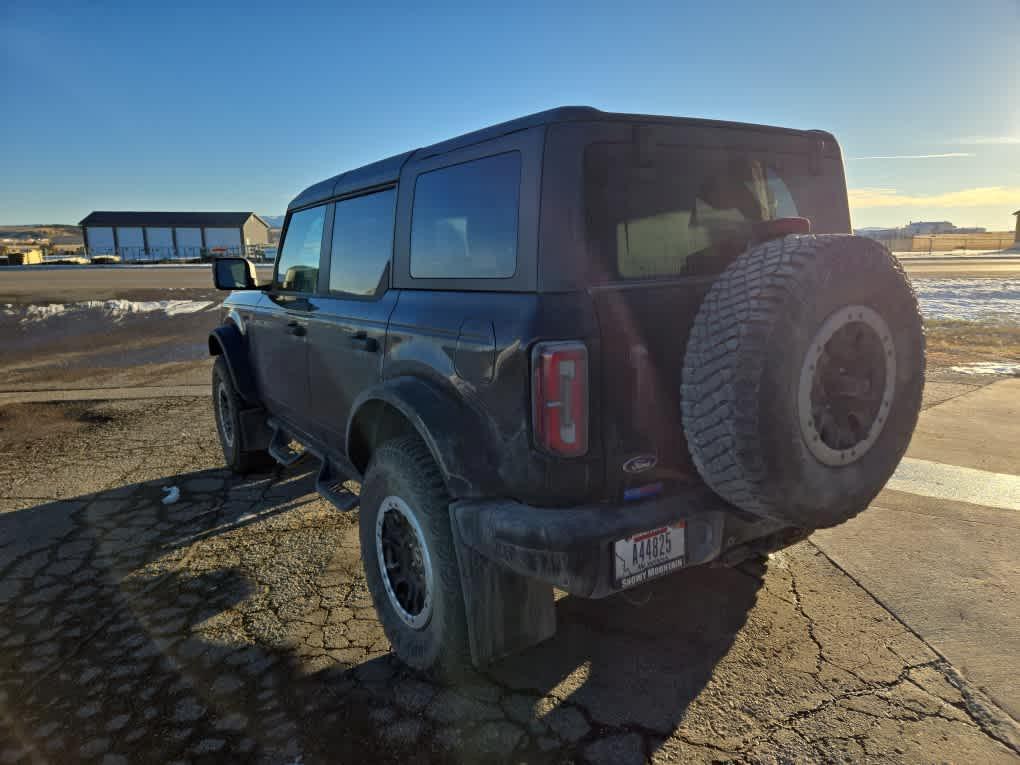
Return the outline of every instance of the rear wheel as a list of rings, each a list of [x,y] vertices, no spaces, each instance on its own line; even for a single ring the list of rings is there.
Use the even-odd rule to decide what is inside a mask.
[[[265,450],[251,450],[246,448],[244,433],[240,421],[240,413],[245,406],[235,388],[226,363],[222,356],[218,356],[214,365],[212,379],[212,391],[214,412],[219,438],[227,467],[238,474],[271,469],[274,462]]]
[[[471,666],[464,603],[448,508],[450,501],[440,473],[426,445],[415,434],[388,441],[377,449],[367,470],[360,497],[360,541],[366,579],[378,616],[395,654],[409,666],[444,677],[457,677]]]
[[[846,235],[789,236],[756,246],[738,258],[712,286],[699,310],[687,348],[683,374],[683,422],[692,457],[705,482],[723,498],[747,511],[809,530],[839,524],[864,509],[891,476],[908,445],[918,417],[924,380],[924,336],[916,298],[899,262],[878,242]]]

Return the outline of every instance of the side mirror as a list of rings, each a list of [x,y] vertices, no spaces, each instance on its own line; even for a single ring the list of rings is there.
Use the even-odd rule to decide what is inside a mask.
[[[213,270],[214,284],[217,289],[230,291],[235,290],[250,290],[258,288],[256,270],[254,264],[245,258],[233,257],[218,258],[213,261]]]

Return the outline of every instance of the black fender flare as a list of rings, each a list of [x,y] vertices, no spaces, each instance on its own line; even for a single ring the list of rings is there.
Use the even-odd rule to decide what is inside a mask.
[[[228,322],[211,331],[208,340],[209,353],[213,356],[223,356],[236,390],[245,403],[254,406],[259,403],[248,355],[247,340],[234,322]]]
[[[353,401],[346,431],[346,448],[349,455],[358,417],[373,405],[384,404],[396,410],[413,428],[424,441],[438,466],[451,497],[460,498],[484,496],[502,483],[498,471],[498,453],[494,446],[496,439],[492,424],[484,414],[471,407],[462,397],[422,378],[409,376],[402,376],[387,380],[364,391]]]

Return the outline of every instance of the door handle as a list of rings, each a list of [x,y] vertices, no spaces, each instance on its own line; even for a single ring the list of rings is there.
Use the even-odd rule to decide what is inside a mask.
[[[306,335],[306,327],[296,321],[292,321],[287,324],[289,333],[295,336],[302,337]]]
[[[352,335],[350,341],[352,347],[369,352],[376,352],[378,349],[378,341],[373,337],[368,337],[366,332],[360,331]]]

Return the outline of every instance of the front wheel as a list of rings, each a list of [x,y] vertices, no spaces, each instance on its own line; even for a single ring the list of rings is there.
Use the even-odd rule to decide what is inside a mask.
[[[224,358],[220,355],[215,361],[212,378],[212,391],[214,411],[218,434],[227,467],[237,473],[246,473],[261,470],[267,470],[275,463],[265,450],[251,450],[246,448],[244,433],[240,421],[240,413],[243,403],[234,385]]]
[[[374,453],[362,486],[359,523],[361,549],[366,579],[378,616],[395,654],[408,666],[444,677],[455,677],[470,667],[465,609],[448,508],[450,501],[439,471],[426,445],[415,434],[386,442]]]

